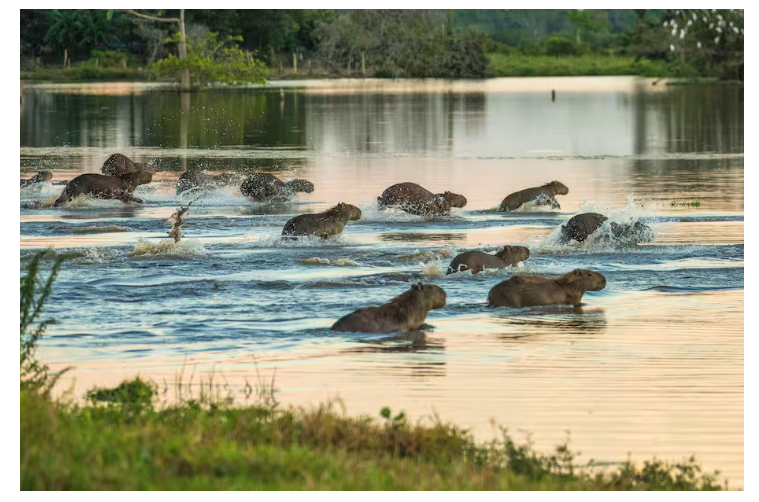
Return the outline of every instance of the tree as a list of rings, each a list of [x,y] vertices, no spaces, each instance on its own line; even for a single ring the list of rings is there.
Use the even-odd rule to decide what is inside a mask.
[[[180,60],[185,60],[187,57],[187,53],[184,9],[180,9],[180,14],[179,18],[166,18],[147,15],[132,10],[126,9],[124,11],[134,16],[158,22],[178,23],[179,29],[178,51]],[[180,89],[184,92],[190,90],[190,76],[189,67],[185,67],[181,74],[181,82]],[[108,18],[110,19],[113,11],[108,11]]]

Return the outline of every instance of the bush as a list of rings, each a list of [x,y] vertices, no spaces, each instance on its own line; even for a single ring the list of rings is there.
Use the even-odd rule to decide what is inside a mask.
[[[548,38],[546,45],[546,54],[552,56],[561,56],[574,55],[578,52],[574,42],[561,36],[553,36]]]

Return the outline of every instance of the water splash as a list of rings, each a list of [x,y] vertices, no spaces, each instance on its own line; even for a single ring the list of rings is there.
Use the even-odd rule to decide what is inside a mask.
[[[340,258],[332,260],[326,258],[316,257],[313,257],[300,260],[300,263],[307,265],[321,265],[343,267],[354,267],[363,266],[359,263],[345,258]]]
[[[187,239],[176,242],[170,239],[162,239],[154,243],[140,237],[136,243],[130,257],[139,257],[163,255],[174,257],[191,257],[207,255],[207,251],[202,242],[196,239]]]

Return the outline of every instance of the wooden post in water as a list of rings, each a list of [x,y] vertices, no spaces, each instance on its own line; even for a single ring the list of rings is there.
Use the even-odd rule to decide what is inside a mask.
[[[552,89],[551,94],[551,101],[554,102],[555,102],[556,95],[556,91]]]

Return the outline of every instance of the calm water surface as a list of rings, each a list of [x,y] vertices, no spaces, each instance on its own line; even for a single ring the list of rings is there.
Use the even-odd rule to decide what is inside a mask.
[[[110,385],[136,373],[171,382],[182,367],[197,380],[214,371],[233,386],[275,374],[280,401],[301,405],[341,397],[349,413],[376,413],[385,404],[417,418],[434,413],[472,429],[481,439],[493,438],[492,420],[514,432],[526,431],[543,451],[563,441],[568,430],[581,459],[614,461],[655,457],[677,460],[695,454],[707,469],[720,469],[734,487],[743,485],[744,147],[742,86],[672,86],[625,78],[577,78],[569,79],[501,79],[479,82],[315,81],[272,85],[267,90],[219,91],[182,96],[143,84],[41,85],[27,87],[21,111],[21,174],[52,169],[54,182],[21,191],[21,265],[38,249],[49,247],[76,253],[61,272],[47,312],[60,323],[50,328],[40,355],[55,366],[75,365],[73,385],[77,395],[93,384]],[[312,180],[317,190],[280,205],[252,205],[234,188],[220,189],[193,204],[181,245],[165,245],[168,215],[196,196],[175,193],[175,181],[184,170],[219,172],[263,171]],[[600,271],[608,277],[605,291],[585,294],[582,308],[485,309],[488,289],[516,273],[561,274],[579,267]],[[448,306],[427,316],[428,330],[404,335],[331,334],[328,329],[336,319],[357,308],[386,302],[419,280],[440,285],[448,294]],[[107,155],[118,151],[157,169],[153,182],[136,190],[145,206],[87,199],[65,209],[49,208],[66,181],[83,172],[98,172]],[[556,245],[555,229],[574,214],[592,209],[619,220],[640,219],[655,229],[655,242],[630,249],[595,241],[576,249]],[[450,190],[464,194],[470,203],[450,217],[431,219],[377,210],[376,198],[389,184],[413,180],[435,192]],[[295,214],[319,211],[342,201],[360,206],[364,218],[347,226],[343,236],[326,242],[281,243],[282,225]],[[491,273],[444,276],[454,254],[471,249],[492,251],[505,244],[529,245],[532,255],[522,266]],[[555,179],[571,188],[558,213],[488,213],[508,193]]]

